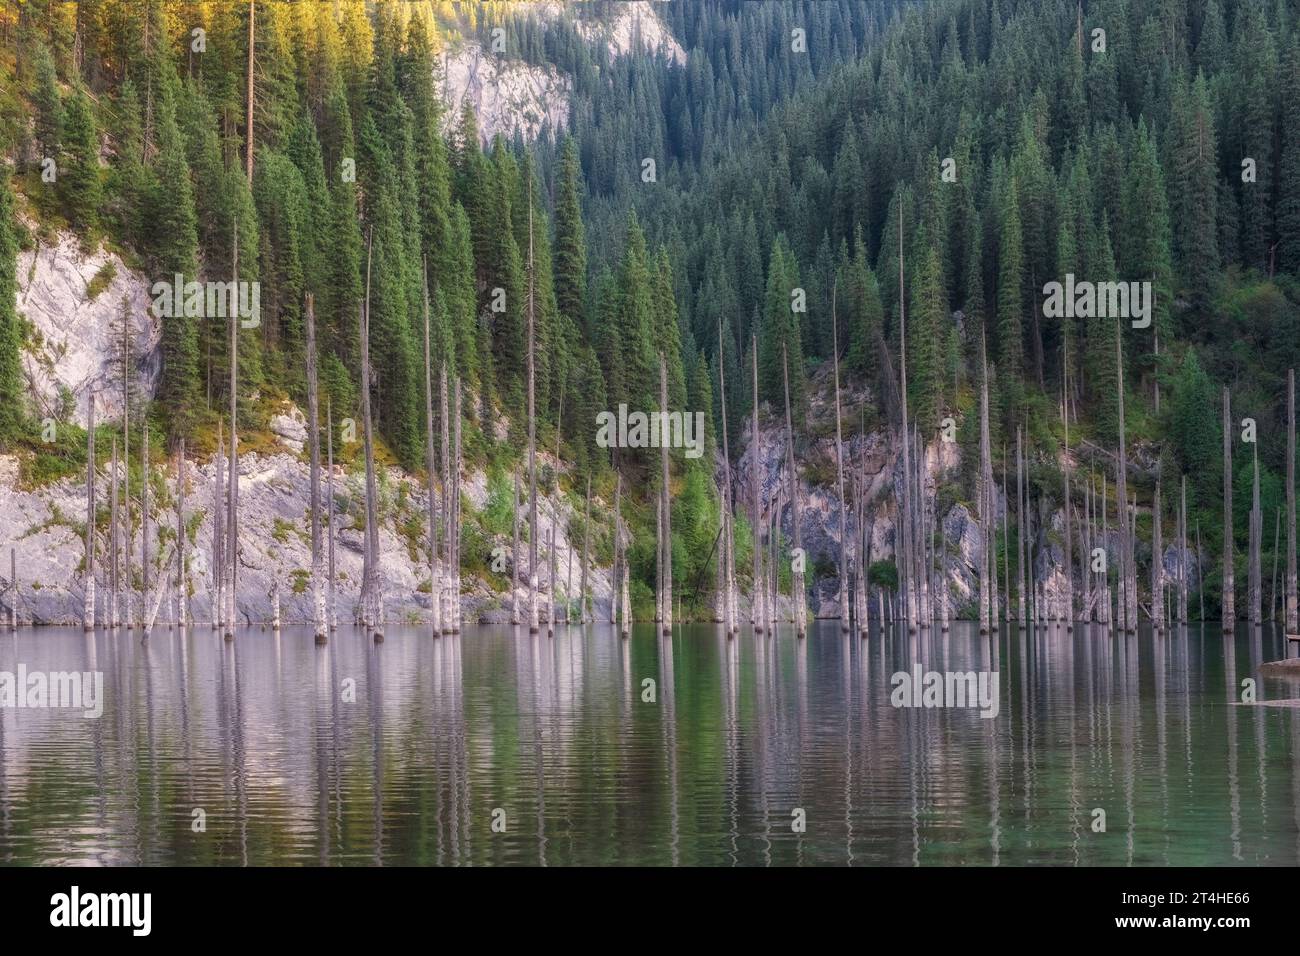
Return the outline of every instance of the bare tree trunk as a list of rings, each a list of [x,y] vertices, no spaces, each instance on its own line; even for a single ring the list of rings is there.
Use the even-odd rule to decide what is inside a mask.
[[[1261,577],[1262,515],[1260,497],[1257,444],[1254,448],[1252,506],[1249,518],[1248,591],[1249,614],[1252,625],[1258,627],[1262,622],[1262,582]]]
[[[185,490],[186,476],[185,441],[183,437],[179,440],[179,450],[177,466],[177,526],[176,530],[177,540],[176,550],[177,558],[177,600],[176,604],[177,626],[182,631],[186,629],[188,620],[186,566],[187,531],[185,521]]]
[[[663,522],[661,545],[662,566],[663,604],[662,634],[670,637],[673,629],[672,543],[670,469],[667,435],[661,433],[660,440],[661,478],[660,497]],[[668,398],[666,364],[662,351],[660,355],[660,403],[665,432],[667,431],[668,413]]]
[[[752,456],[751,479],[752,511],[751,525],[753,536],[753,579],[751,617],[755,633],[762,633],[766,616],[763,604],[763,581],[761,536],[762,532],[762,518],[760,505],[761,463],[761,445],[759,431],[758,412],[757,343],[755,334],[752,338],[752,439],[751,448]]]
[[[846,633],[850,631],[848,582],[847,575],[849,533],[844,486],[843,453],[839,377],[838,372],[838,334],[835,302],[836,288],[833,284],[832,295],[832,311],[834,394],[836,441],[837,489],[840,514],[840,558],[838,571],[841,632]],[[755,365],[755,384],[757,376]]]
[[[372,257],[372,234],[367,241],[367,269],[365,302],[361,315],[361,391],[365,464],[366,516],[367,524],[365,538],[362,595],[362,625],[371,632],[375,643],[383,642],[383,623],[378,605],[378,530],[377,493],[373,446],[373,430],[370,393],[372,382],[369,352],[370,273]]]
[[[1204,586],[1203,571],[1201,561],[1201,538],[1198,517],[1196,525],[1197,571],[1200,622],[1203,626],[1205,620],[1204,601]]]
[[[247,88],[246,121],[247,134],[245,146],[245,157],[247,181],[251,185],[253,178],[254,129],[253,123],[255,94],[254,77],[255,43],[254,28],[256,0],[250,0],[249,10],[247,67]]]
[[[581,624],[586,625],[590,620],[588,601],[588,571],[590,555],[590,527],[591,479],[588,475],[584,513],[584,537],[580,581],[580,606],[579,619]]]
[[[1235,629],[1235,599],[1232,497],[1231,422],[1229,389],[1225,385],[1223,392],[1223,502],[1224,528],[1222,584],[1222,633],[1232,633]]]
[[[719,347],[718,355],[719,393],[723,439],[723,457],[722,520],[723,552],[721,559],[723,566],[723,608],[724,628],[730,638],[738,629],[735,581],[732,494],[729,455],[727,405],[725,382],[725,366],[721,325],[720,319],[718,325]]]
[[[517,473],[514,478],[514,488],[512,526],[512,537],[513,543],[512,554],[511,595],[512,606],[511,615],[511,624],[517,626],[521,623],[520,616],[520,604],[518,592],[519,583],[520,535],[520,525],[519,516],[520,496],[519,481]]]
[[[1151,597],[1152,627],[1157,634],[1165,629],[1164,603],[1165,597],[1163,559],[1162,513],[1161,500],[1161,486],[1158,479],[1154,491],[1152,514],[1153,531],[1152,536]]]
[[[118,602],[120,594],[119,565],[120,556],[119,551],[121,544],[119,522],[119,474],[117,448],[117,440],[115,436],[112,442],[110,484],[109,518],[110,522],[107,613],[107,627],[114,629],[119,625],[118,610]]]
[[[1017,590],[1018,604],[1017,618],[1019,623],[1023,628],[1027,621],[1025,546],[1026,542],[1025,504],[1024,461],[1022,428],[1018,425],[1016,442],[1017,482],[1017,505],[1018,535],[1017,548],[1018,582]]]
[[[92,388],[88,396],[86,508],[86,526],[85,531],[83,581],[84,598],[83,611],[83,624],[85,632],[93,632],[95,625],[95,580],[94,569],[96,509],[95,492],[95,394]]]
[[[433,399],[430,350],[430,322],[427,260],[423,262],[422,277],[424,339],[424,371],[426,427],[426,455],[428,532],[429,550],[431,622],[433,635],[438,636],[441,630],[441,596],[439,586],[440,569],[439,565],[435,452],[435,440],[433,418]]]
[[[903,492],[898,526],[896,530],[896,564],[899,576],[900,617],[909,623],[909,630],[915,630],[915,621],[912,616],[912,591],[913,583],[910,579],[911,545],[911,505],[910,494],[911,476],[906,347],[906,320],[903,210],[900,202],[899,212],[899,317],[901,433],[903,448]],[[987,586],[982,591],[982,608],[987,595]]]
[[[307,416],[309,455],[309,503],[311,538],[311,586],[314,615],[314,640],[317,645],[326,644],[328,637],[328,624],[323,580],[324,574],[320,520],[320,457],[317,358],[313,293],[305,294],[305,335],[307,390]]]
[[[562,379],[561,384],[555,432],[554,466],[555,500],[552,505],[550,544],[550,578],[548,590],[548,633],[553,634],[556,621],[555,598],[557,593],[556,542],[556,534],[559,517],[559,502],[562,497],[560,489],[560,458],[564,401],[565,397],[564,390],[565,383]]]
[[[462,400],[463,390],[460,378],[456,376],[454,380],[453,418],[453,434],[452,438],[453,454],[451,495],[452,533],[451,543],[452,589],[450,614],[453,634],[460,633],[462,624],[460,547],[461,543],[461,485],[462,463]]]
[[[450,457],[450,438],[447,369],[445,359],[441,364],[440,385],[440,423],[441,467],[443,498],[442,516],[443,524],[443,570],[438,585],[439,600],[441,604],[441,630],[443,634],[452,634],[453,600],[451,591],[453,575],[453,545],[451,528],[453,505],[451,494],[452,485]],[[515,555],[516,564],[514,572],[516,585],[518,577],[517,567],[518,549],[516,542]],[[518,618],[517,595],[514,606],[514,624]],[[517,475],[515,510],[517,523],[518,506]]]
[[[1188,622],[1188,574],[1187,563],[1188,557],[1186,486],[1186,475],[1180,475],[1179,538],[1179,574],[1177,604],[1177,618],[1180,625],[1185,626]]]
[[[530,633],[537,633],[539,629],[537,555],[538,537],[536,491],[536,457],[535,438],[536,424],[535,401],[535,341],[532,203],[531,182],[530,178],[529,193],[529,245],[528,268],[527,318],[528,432],[528,458],[530,497],[529,512],[529,623]]]
[[[555,607],[555,595],[557,584],[556,555],[556,530],[555,511],[553,510],[551,523],[548,532],[548,547],[549,569],[547,619],[548,636],[554,636],[556,614]]]
[[[1295,479],[1296,441],[1296,420],[1295,371],[1291,368],[1288,372],[1288,438],[1286,475],[1287,519],[1287,564],[1285,590],[1285,630],[1288,635],[1300,632],[1300,609],[1297,592],[1296,505]]]
[[[989,634],[991,630],[991,614],[990,597],[991,593],[990,570],[992,543],[991,529],[992,519],[992,486],[988,393],[988,370],[984,334],[981,330],[980,448],[981,462],[979,484],[979,506],[983,553],[979,575],[980,598],[979,617],[979,629],[981,634]]]
[[[130,514],[129,473],[130,451],[129,445],[130,433],[130,324],[125,315],[123,321],[122,368],[123,422],[123,442],[121,486],[121,502],[117,517],[121,522],[122,543],[124,547],[125,567],[115,564],[114,575],[114,608],[111,618],[113,626],[117,626],[119,612],[128,629],[133,628],[131,592],[134,585],[132,571],[134,534]],[[114,467],[116,473],[117,467],[116,461]]]
[[[1064,351],[1066,356],[1065,375],[1062,396],[1062,417],[1064,441],[1063,494],[1063,517],[1064,539],[1063,549],[1066,583],[1063,614],[1068,632],[1073,630],[1074,616],[1074,598],[1071,481],[1071,466],[1069,436],[1068,391],[1069,386],[1068,371],[1068,346]]]
[[[618,602],[620,609],[618,616],[621,636],[625,638],[630,635],[631,613],[628,576],[626,564],[626,552],[622,542],[623,534],[621,511],[621,473],[616,480],[615,513],[614,531],[618,581],[613,592],[612,599]]]
[[[327,591],[327,618],[328,628],[331,632],[337,629],[337,608],[335,594],[336,571],[334,525],[333,515],[335,506],[334,489],[334,470],[332,448],[333,427],[332,422],[332,397],[327,402],[327,486],[326,490],[327,506],[326,513],[327,569],[328,576]]]
[[[1273,554],[1273,568],[1270,592],[1270,623],[1277,624],[1277,590],[1280,543],[1281,509],[1277,508],[1275,512],[1275,536]]]
[[[239,487],[238,464],[237,412],[238,318],[233,315],[230,320],[230,429],[231,452],[229,462],[228,495],[229,507],[227,540],[228,552],[226,556],[229,569],[229,589],[226,595],[226,640],[233,640],[236,623],[239,537],[238,532],[238,493]],[[234,281],[237,285],[239,254],[238,228],[236,223],[233,238]],[[251,159],[249,159],[249,172],[251,178]]]
[[[1121,594],[1123,602],[1123,628],[1130,633],[1135,633],[1137,625],[1137,602],[1134,540],[1135,532],[1129,513],[1129,501],[1127,491],[1127,456],[1125,434],[1122,342],[1118,320],[1116,330],[1118,421],[1119,451],[1117,485],[1117,500],[1121,513],[1121,556],[1124,579]]]
[[[225,447],[223,425],[219,418],[217,449],[214,459],[214,494],[212,516],[213,536],[211,572],[213,581],[211,600],[212,607],[210,614],[214,629],[222,628],[225,605],[224,595],[225,585],[225,527],[224,502]]]
[[[147,420],[142,418],[141,426],[143,434],[142,441],[141,509],[142,513],[142,602],[151,589],[151,581],[149,555],[149,537],[151,529],[149,477],[149,437]],[[149,634],[150,628],[146,627],[145,636]]]

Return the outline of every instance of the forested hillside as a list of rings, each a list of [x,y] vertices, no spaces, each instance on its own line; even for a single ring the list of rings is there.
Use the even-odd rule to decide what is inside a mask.
[[[975,498],[981,332],[987,338],[996,473],[1023,426],[1033,497],[1060,500],[1064,406],[1079,469],[1102,471],[1118,441],[1122,360],[1126,436],[1146,465],[1135,477],[1144,513],[1157,472],[1169,491],[1185,473],[1208,555],[1221,548],[1220,386],[1230,387],[1234,421],[1256,419],[1259,445],[1234,440],[1238,537],[1246,542],[1253,456],[1259,452],[1262,512],[1271,519],[1283,497],[1286,373],[1300,358],[1300,0],[955,0],[803,3],[673,2],[655,6],[686,60],[639,48],[616,57],[579,28],[615,11],[600,3],[560,16],[543,3],[273,3],[248,4],[175,0],[26,0],[0,13],[0,145],[8,162],[0,187],[0,446],[48,455],[21,376],[27,326],[15,303],[16,253],[70,228],[86,247],[108,244],[150,278],[260,282],[261,324],[239,331],[239,426],[251,442],[281,395],[305,405],[304,296],[314,295],[322,394],[338,419],[359,413],[359,315],[369,274],[374,419],[392,460],[413,471],[426,464],[423,282],[431,292],[432,353],[467,384],[466,456],[513,470],[526,438],[526,329],[530,294],[536,315],[538,442],[552,444],[557,421],[574,490],[587,474],[612,498],[614,467],[632,481],[633,572],[649,588],[656,455],[597,447],[595,416],[605,409],[659,407],[659,354],[665,355],[671,408],[706,411],[716,445],[725,404],[734,461],[751,404],[748,352],[756,341],[760,402],[781,417],[783,352],[788,358],[796,446],[805,447],[815,371],[831,358],[834,311],[846,384],[872,396],[847,424],[855,431],[898,424],[900,310],[906,306],[908,408],[927,443],[955,418],[965,479],[941,493],[947,503]],[[504,56],[557,66],[571,81],[570,122],[531,141],[482,140],[473,110],[445,116],[439,57],[467,36]],[[159,393],[140,406],[167,445],[210,451],[229,399],[227,324],[172,316],[163,320]],[[720,507],[714,461],[674,454],[673,567],[677,582],[697,581],[713,552]],[[1047,315],[1043,287],[1068,275],[1092,282],[1149,281],[1154,294],[1151,326],[1124,329],[1118,356],[1115,322]],[[84,466],[84,421],[62,423],[57,455]],[[1205,610],[1218,609],[1217,577],[1210,577]]]

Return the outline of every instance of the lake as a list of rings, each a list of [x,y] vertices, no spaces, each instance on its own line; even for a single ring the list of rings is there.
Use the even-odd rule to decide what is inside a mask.
[[[381,646],[346,628],[318,649],[308,628],[244,631],[230,644],[205,625],[182,635],[162,629],[143,645],[138,632],[84,634],[78,629],[29,629],[0,635],[0,672],[102,671],[103,716],[88,720],[80,709],[0,708],[0,861],[6,864],[803,865],[1296,865],[1300,860],[1300,706],[1236,705],[1252,677],[1259,701],[1300,698],[1300,681],[1259,678],[1258,664],[1285,656],[1283,637],[1269,628],[1223,638],[1215,625],[1119,639],[1090,628],[1002,631],[993,642],[961,623],[948,634],[841,636],[837,622],[818,622],[803,641],[788,630],[728,639],[715,626],[683,625],[670,640],[644,624],[625,642],[609,626],[560,627],[553,638],[507,627],[470,626],[462,635],[434,637],[420,627],[390,627]],[[996,672],[997,716],[985,717],[977,706],[895,707],[896,672]]]

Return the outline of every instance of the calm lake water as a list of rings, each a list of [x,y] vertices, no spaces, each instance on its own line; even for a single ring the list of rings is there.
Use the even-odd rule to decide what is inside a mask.
[[[505,627],[471,627],[461,636],[432,638],[424,629],[392,627],[380,647],[346,629],[318,649],[309,630],[248,631],[229,645],[205,626],[182,636],[163,630],[143,647],[138,633],[47,629],[0,635],[0,671],[103,671],[103,717],[85,720],[80,710],[0,709],[0,862],[7,864],[349,864],[1070,865],[1297,864],[1300,860],[1300,707],[1236,705],[1244,678],[1256,678],[1259,700],[1300,697],[1300,682],[1259,678],[1258,664],[1285,656],[1279,634],[1245,630],[1227,641],[1213,627],[1118,639],[1086,629],[1002,633],[993,644],[962,624],[947,635],[846,637],[829,621],[799,642],[790,631],[728,640],[713,626],[688,626],[664,640],[647,624],[625,643],[609,627],[560,628],[553,639]],[[890,677],[915,663],[929,671],[999,671],[999,715],[984,720],[976,709],[895,708]],[[1105,832],[1094,832],[1095,808],[1105,811]],[[206,832],[195,832],[196,809],[205,813]],[[807,830],[792,832],[801,808]]]

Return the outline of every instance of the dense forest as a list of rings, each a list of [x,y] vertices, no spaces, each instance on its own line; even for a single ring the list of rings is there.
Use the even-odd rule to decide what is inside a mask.
[[[1287,371],[1300,360],[1300,0],[831,0],[821,3],[667,2],[661,12],[686,61],[645,49],[618,57],[525,3],[257,3],[251,31],[249,4],[176,0],[25,0],[0,12],[0,148],[9,160],[0,180],[0,445],[49,456],[26,400],[20,362],[27,329],[16,307],[16,254],[56,228],[117,249],[147,276],[260,281],[261,324],[238,332],[240,439],[253,443],[275,398],[306,404],[304,299],[314,295],[322,394],[340,419],[360,406],[359,309],[370,276],[371,401],[385,456],[414,472],[426,463],[423,285],[431,296],[433,350],[467,386],[465,454],[488,468],[515,470],[526,441],[526,311],[536,309],[538,442],[561,441],[573,494],[591,474],[608,502],[617,472],[633,480],[631,565],[643,601],[654,579],[656,455],[597,447],[595,415],[611,407],[658,408],[662,353],[670,408],[707,412],[710,449],[719,448],[724,407],[735,461],[752,404],[749,369],[756,358],[762,415],[781,418],[786,363],[797,447],[816,439],[807,423],[817,373],[840,347],[841,374],[873,397],[849,424],[855,430],[897,426],[902,379],[921,439],[932,442],[952,416],[963,451],[963,479],[938,493],[944,503],[973,500],[979,459],[980,334],[987,340],[990,442],[998,474],[1023,427],[1033,496],[1060,500],[1064,420],[1075,448],[1115,449],[1121,434],[1165,484],[1164,524],[1181,474],[1207,555],[1223,553],[1221,386],[1231,388],[1237,543],[1246,544],[1256,452],[1262,513],[1272,519],[1284,498]],[[569,124],[530,141],[484,138],[472,109],[448,116],[438,68],[444,47],[461,36],[505,44],[502,56],[555,66],[572,78]],[[209,453],[229,398],[227,326],[179,317],[163,319],[159,394],[141,406],[162,442]],[[712,557],[721,505],[712,453],[697,461],[673,454],[673,581],[697,582]],[[1151,326],[1124,326],[1118,351],[1115,323],[1046,314],[1043,286],[1066,278],[1151,282]],[[84,423],[61,423],[58,455],[84,467]],[[1219,611],[1219,568],[1209,568],[1202,589],[1207,617]],[[1136,476],[1145,538],[1150,538],[1152,487]],[[1242,418],[1257,421],[1258,446],[1235,439]],[[902,310],[906,310],[907,368],[897,367]],[[578,17],[608,17],[607,5],[591,4]],[[1080,452],[1078,468],[1112,467]],[[737,551],[750,547],[742,516]]]

